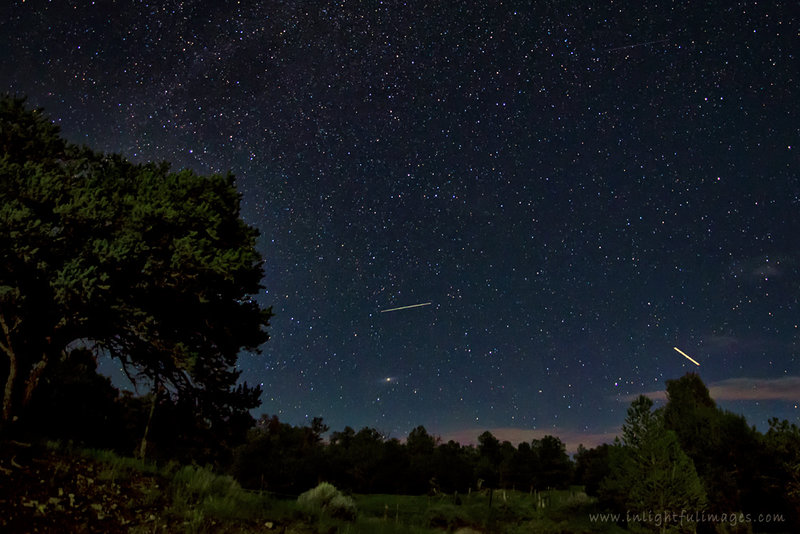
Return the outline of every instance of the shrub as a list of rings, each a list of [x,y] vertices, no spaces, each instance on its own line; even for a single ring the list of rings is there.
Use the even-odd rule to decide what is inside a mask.
[[[240,489],[238,483],[231,477],[227,475],[217,475],[209,469],[191,466],[186,466],[174,473],[173,481],[178,487],[182,487],[194,496],[200,499],[210,495],[217,496],[227,496],[233,494],[238,493]]]
[[[345,520],[352,521],[356,519],[356,506],[354,501],[352,498],[337,492],[337,493],[324,508],[325,511],[333,517]]]
[[[324,513],[333,517],[348,520],[354,520],[356,516],[356,505],[352,498],[345,496],[330,483],[323,482],[316,487],[303,493],[299,496],[297,501],[299,506],[306,511],[312,513],[319,514]]]
[[[298,497],[297,501],[300,507],[310,511],[320,512],[339,492],[332,484],[325,482],[321,482],[318,486],[303,493]]]
[[[231,476],[214,474],[210,469],[191,466],[186,466],[174,472],[171,485],[173,501],[171,511],[174,515],[181,516],[191,521],[200,520],[206,517],[211,517],[221,519],[247,519],[259,517],[263,506],[263,501],[260,496],[249,494],[241,489],[237,482]]]

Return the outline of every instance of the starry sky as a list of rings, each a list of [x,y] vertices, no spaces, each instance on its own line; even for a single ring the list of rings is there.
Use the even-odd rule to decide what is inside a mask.
[[[262,232],[258,247],[266,261],[262,304],[274,306],[271,335],[261,354],[241,354],[242,380],[264,385],[262,411],[296,425],[321,415],[332,429],[371,427],[401,439],[418,424],[437,436],[473,442],[484,429],[516,442],[555,433],[570,445],[597,443],[617,435],[630,400],[641,392],[659,398],[666,380],[697,371],[719,403],[765,431],[768,417],[800,419],[800,209],[798,12],[793,2],[561,2],[237,1],[7,0],[0,11],[0,91],[27,96],[31,106],[43,106],[67,139],[140,162],[163,160],[204,173],[233,171],[242,195],[242,217]],[[701,364],[699,368],[672,348],[680,348]],[[386,309],[424,303],[430,305],[382,313]],[[113,362],[100,367],[113,374]]]

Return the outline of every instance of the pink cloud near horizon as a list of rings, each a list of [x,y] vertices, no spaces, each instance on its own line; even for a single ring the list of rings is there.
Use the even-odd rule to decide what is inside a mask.
[[[785,377],[765,379],[744,377],[727,379],[707,384],[711,398],[717,401],[780,400],[794,402],[800,401],[800,376],[789,376]],[[654,400],[666,400],[666,390],[641,393]],[[621,400],[628,402],[638,397],[640,394],[621,396]]]
[[[443,442],[452,440],[465,445],[477,445],[479,435],[488,430],[496,438],[501,442],[508,441],[517,446],[523,442],[530,442],[535,439],[540,439],[547,435],[555,436],[565,444],[568,453],[574,454],[580,444],[587,448],[593,448],[604,443],[610,443],[621,433],[620,429],[602,433],[589,433],[573,430],[553,428],[545,429],[529,429],[510,427],[497,427],[495,428],[476,428],[453,431],[440,436]]]

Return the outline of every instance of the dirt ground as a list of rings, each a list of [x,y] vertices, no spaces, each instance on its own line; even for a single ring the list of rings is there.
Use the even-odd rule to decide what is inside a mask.
[[[163,505],[155,495],[162,482],[155,476],[144,476],[135,472],[121,482],[114,481],[100,464],[84,458],[39,449],[31,445],[17,442],[2,442],[0,446],[0,531],[41,533],[94,532],[121,533],[135,532],[139,526],[142,532],[158,530],[159,511]]]
[[[166,499],[167,481],[158,475],[128,471],[122,477],[105,464],[76,455],[56,452],[24,443],[4,441],[0,443],[0,533],[127,533],[170,533],[194,530],[183,519],[164,513],[170,504]],[[304,532],[301,525],[256,524],[251,522],[223,522],[205,521],[201,528],[202,532]]]

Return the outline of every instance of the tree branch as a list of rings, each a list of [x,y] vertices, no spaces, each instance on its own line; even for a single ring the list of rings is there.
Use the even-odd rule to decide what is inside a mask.
[[[9,328],[5,318],[5,314],[0,312],[0,329],[1,327],[5,338],[5,343],[0,342],[0,348],[10,356],[12,352],[12,345],[10,336],[12,331],[16,329],[20,322],[20,318],[17,318],[14,325]]]

